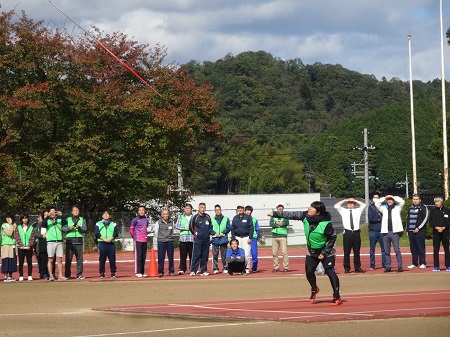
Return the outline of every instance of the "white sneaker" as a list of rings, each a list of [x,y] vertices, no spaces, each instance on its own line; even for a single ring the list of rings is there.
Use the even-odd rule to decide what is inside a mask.
[[[20,276],[19,279],[19,281],[23,281],[24,280],[22,276]]]
[[[28,276],[28,281],[33,281],[33,280],[32,276]]]
[[[136,277],[137,277],[141,278],[143,275],[139,273],[136,273]]]
[[[149,275],[146,274],[142,274],[142,277],[145,278]]]
[[[219,270],[214,270],[214,274],[219,274]]]
[[[226,269],[224,269],[223,272],[224,274],[228,274],[228,270]]]
[[[208,272],[204,272],[200,275],[203,276],[207,276],[210,274]]]
[[[417,268],[416,267],[416,266],[412,264],[413,265],[410,265],[406,268],[411,269]]]
[[[249,275],[250,274],[249,269],[246,269],[245,271],[245,275]]]
[[[184,275],[185,272],[180,270],[178,273],[178,275]]]
[[[426,265],[422,264],[418,267],[421,269],[426,269],[427,268]]]
[[[195,276],[197,274],[195,272],[191,272],[190,275],[191,276]]]

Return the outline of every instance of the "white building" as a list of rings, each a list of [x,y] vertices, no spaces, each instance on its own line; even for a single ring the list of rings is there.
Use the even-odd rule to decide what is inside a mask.
[[[257,218],[261,228],[261,241],[266,245],[271,245],[271,235],[269,223],[270,218],[266,214],[275,209],[276,205],[281,202],[284,206],[286,211],[301,211],[306,210],[313,201],[320,201],[320,193],[305,193],[303,194],[259,194],[237,195],[198,195],[192,196],[191,204],[193,205],[194,210],[198,209],[198,203],[204,202],[207,208],[207,212],[210,216],[214,216],[214,205],[219,204],[222,208],[223,214],[228,216],[231,220],[236,214],[236,208],[237,204],[251,205],[254,210],[252,215]],[[306,244],[302,221],[291,220],[288,237],[288,245]]]

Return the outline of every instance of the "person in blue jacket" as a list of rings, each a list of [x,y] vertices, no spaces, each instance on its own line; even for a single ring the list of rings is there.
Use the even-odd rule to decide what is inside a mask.
[[[193,254],[193,258],[191,264],[190,276],[195,276],[200,265],[200,272],[202,276],[208,276],[207,267],[208,258],[209,252],[209,248],[211,240],[211,236],[214,236],[216,234],[212,227],[211,218],[206,212],[206,204],[202,202],[199,205],[199,209],[197,214],[192,217],[189,224],[189,228],[190,232],[194,234]]]
[[[373,202],[369,204],[368,211],[369,231],[370,253],[370,270],[376,270],[376,261],[375,252],[377,241],[379,244],[381,249],[381,253],[382,259],[381,259],[383,271],[385,268],[385,254],[383,244],[383,235],[381,231],[382,213],[375,207],[374,200],[378,200],[380,198],[380,194],[377,192],[373,193]]]
[[[223,215],[222,212],[221,206],[217,204],[215,207],[215,217],[211,218],[213,229],[216,234],[212,238],[213,268],[214,275],[219,273],[219,265],[218,261],[219,251],[221,256],[222,262],[222,272],[226,274],[227,273],[226,264],[226,253],[228,245],[228,234],[231,230],[230,225],[230,221],[228,217]]]
[[[232,239],[230,242],[230,246],[231,248],[227,250],[226,256],[228,275],[233,275],[233,273],[244,274],[246,265],[246,260],[245,251],[243,248],[239,248],[239,241],[236,239]]]

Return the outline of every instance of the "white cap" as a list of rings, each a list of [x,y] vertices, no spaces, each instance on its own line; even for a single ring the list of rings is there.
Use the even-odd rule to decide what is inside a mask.
[[[278,202],[275,207],[277,208],[279,206],[283,206],[284,208],[284,206],[283,202]]]

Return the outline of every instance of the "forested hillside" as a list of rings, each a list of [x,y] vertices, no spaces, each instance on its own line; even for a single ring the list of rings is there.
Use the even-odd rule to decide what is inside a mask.
[[[202,163],[202,170],[187,172],[186,182],[193,192],[212,193],[267,193],[319,191],[325,195],[341,196],[350,195],[363,195],[363,181],[351,176],[351,163],[362,163],[363,151],[353,151],[354,146],[363,146],[363,131],[366,127],[369,132],[369,143],[377,148],[370,152],[370,173],[376,177],[371,183],[371,189],[389,190],[396,187],[397,182],[404,181],[406,173],[412,179],[409,83],[395,78],[389,80],[348,70],[339,65],[320,64],[306,65],[299,59],[283,61],[265,52],[259,51],[226,56],[214,62],[197,63],[193,61],[183,66],[198,83],[209,83],[214,86],[220,107],[220,119],[223,129],[222,139],[214,144],[203,144],[204,152],[197,160]],[[441,85],[439,80],[426,83],[414,80],[416,140],[419,191],[442,191],[442,138]]]

